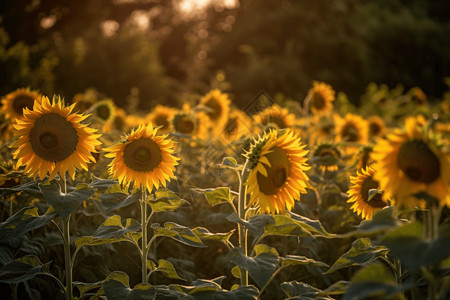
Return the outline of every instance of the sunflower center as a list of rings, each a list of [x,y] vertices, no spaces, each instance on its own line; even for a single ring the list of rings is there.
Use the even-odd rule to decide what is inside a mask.
[[[96,108],[96,110],[97,114],[100,118],[104,120],[108,120],[108,117],[109,119],[111,113],[109,107],[108,107],[105,105],[101,105]]]
[[[232,136],[236,131],[238,127],[237,122],[237,118],[233,118],[229,119],[225,127],[225,131],[228,136]]]
[[[217,100],[213,98],[206,102],[205,105],[209,108],[213,110],[212,112],[208,112],[208,116],[212,119],[214,120],[218,119],[221,115],[222,111],[222,108],[220,104]]]
[[[157,126],[162,126],[162,129],[164,129],[168,128],[169,124],[168,120],[168,116],[163,115],[159,115],[155,117],[154,122]]]
[[[379,185],[377,181],[373,180],[372,177],[367,177],[363,182],[361,188],[361,195],[364,201],[372,207],[377,208],[382,208],[386,206],[386,203],[382,200],[382,196],[379,192],[375,195],[369,200],[369,191],[372,189],[377,189]]]
[[[381,127],[378,123],[374,122],[370,122],[369,127],[369,131],[372,136],[377,136],[381,131]]]
[[[264,117],[262,121],[263,126],[264,125],[267,125],[271,123],[275,124],[279,129],[282,129],[287,127],[287,125],[283,118],[281,116],[277,115],[269,115],[265,117]]]
[[[325,108],[325,104],[326,104],[324,97],[322,95],[318,93],[314,93],[313,98],[313,107],[318,110],[321,110]]]
[[[146,172],[152,171],[156,167],[159,165],[162,159],[161,150],[156,142],[149,138],[142,137],[131,142],[125,146],[123,155],[125,164],[131,169],[135,171]]]
[[[38,118],[31,129],[30,134],[30,142],[34,153],[45,160],[54,162],[61,161],[65,159],[75,152],[79,139],[77,132],[73,124],[61,115],[54,113],[47,113]]]
[[[271,165],[270,167],[265,166],[267,173],[267,177],[258,172],[257,177],[258,184],[261,192],[267,195],[272,195],[276,194],[279,190],[286,182],[288,178],[289,174],[290,165],[289,158],[285,151],[279,147],[275,147],[272,152],[266,155]]]
[[[397,159],[397,165],[404,173],[408,178],[414,181],[428,184],[439,178],[441,172],[439,159],[431,150],[427,144],[423,141],[418,139],[410,140],[404,143],[400,148]]]
[[[319,157],[331,156],[336,157],[338,156],[336,152],[334,150],[330,149],[325,149],[321,150],[318,154]]]
[[[16,97],[13,102],[13,108],[15,112],[21,115],[22,113],[23,115],[23,109],[28,108],[28,109],[32,109],[34,104],[34,98],[27,95],[20,95]]]
[[[357,142],[359,138],[359,136],[357,128],[352,124],[347,124],[343,127],[342,132],[342,136],[344,140],[351,142]]]

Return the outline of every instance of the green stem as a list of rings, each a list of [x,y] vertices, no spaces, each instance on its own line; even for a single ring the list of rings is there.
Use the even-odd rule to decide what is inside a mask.
[[[70,222],[71,214],[69,214],[66,219],[63,219],[63,231],[64,253],[65,261],[66,283],[66,300],[73,300],[73,292],[72,281],[73,283],[72,274],[72,265],[70,245]],[[61,175],[60,186],[62,194],[66,194],[67,189],[66,186],[66,180],[64,175]]]
[[[260,299],[261,296],[265,290],[269,285],[271,282],[275,277],[283,268],[281,267],[277,269],[269,279],[266,283],[261,289],[259,293],[257,298]]]
[[[13,214],[13,198],[11,195],[9,198],[9,206],[10,204],[9,209],[9,216],[11,217]]]
[[[239,192],[238,215],[240,220],[245,220],[245,216],[246,210],[245,211],[246,203],[246,199],[247,187],[245,184],[247,180],[248,174],[249,176],[249,171],[247,167],[248,165],[248,159],[244,166],[242,171],[242,175],[240,178]],[[243,252],[246,257],[248,255],[247,244],[247,231],[242,224],[238,224],[239,242],[239,246]],[[241,286],[248,286],[248,271],[240,267],[241,279]]]
[[[143,186],[141,187],[142,191],[142,198],[140,202],[141,206],[141,228],[142,232],[141,245],[142,249],[141,250],[141,258],[142,278],[142,283],[148,283],[147,274],[147,256],[148,252],[147,237],[147,205],[146,201],[147,195],[147,189]]]

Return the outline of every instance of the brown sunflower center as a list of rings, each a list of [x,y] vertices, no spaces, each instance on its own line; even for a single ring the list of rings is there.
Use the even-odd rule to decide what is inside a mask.
[[[75,152],[79,139],[77,132],[73,124],[61,115],[54,113],[47,113],[38,118],[35,122],[30,132],[30,142],[34,153],[45,160],[54,162],[61,161],[65,159]]]
[[[341,132],[342,134],[342,138],[347,141],[350,142],[357,142],[359,139],[359,135],[358,130],[355,126],[354,124],[349,123],[345,125],[344,126]]]
[[[376,122],[370,122],[369,127],[369,131],[372,136],[376,136],[380,133],[382,128],[381,128],[380,124],[379,124]]]
[[[34,104],[34,98],[28,95],[20,95],[16,97],[13,102],[13,108],[16,113],[20,115],[23,114],[23,109],[28,108],[28,109],[32,109]]]
[[[124,157],[124,161],[127,167],[135,171],[147,172],[151,171],[160,164],[162,158],[161,154],[161,150],[156,142],[149,138],[142,137],[131,142],[125,146],[123,157]]]
[[[164,115],[158,115],[154,118],[154,122],[156,126],[162,126],[162,129],[164,129],[168,128],[169,124],[168,120],[168,116]]]
[[[315,109],[319,110],[323,110],[325,108],[326,102],[322,94],[316,92],[315,94],[314,92],[312,104]]]
[[[320,150],[317,156],[322,157],[329,156],[338,157],[337,152],[332,149],[324,149]]]
[[[379,185],[377,181],[373,180],[372,177],[367,177],[363,182],[361,188],[361,195],[364,201],[372,207],[377,208],[382,208],[386,206],[386,204],[382,199],[382,194],[378,193],[372,197],[369,202],[369,191],[372,189],[377,189]]]
[[[209,100],[204,104],[209,108],[213,110],[213,111],[207,113],[209,117],[213,120],[214,120],[218,119],[221,115],[222,111],[222,108],[218,100],[213,98]]]
[[[231,136],[237,132],[238,126],[237,122],[238,122],[237,118],[230,118],[227,123],[225,127],[225,133],[229,136]]]
[[[401,169],[408,178],[414,181],[428,184],[439,178],[441,172],[440,167],[440,163],[438,158],[424,141],[419,139],[414,139],[403,143],[398,153],[397,162],[398,167]]]
[[[191,134],[194,132],[195,128],[195,124],[193,119],[188,116],[180,116],[174,119],[174,125],[175,131],[186,134]]]
[[[96,109],[97,115],[103,120],[108,120],[111,114],[110,108],[106,105],[99,105]]]
[[[275,147],[272,152],[266,155],[271,165],[270,167],[265,166],[267,173],[267,177],[258,172],[257,177],[258,184],[261,192],[267,195],[273,195],[277,193],[281,187],[285,184],[287,180],[289,175],[290,165],[289,158],[285,151],[279,147]]]
[[[287,128],[288,127],[285,121],[281,115],[271,114],[273,115],[268,115],[263,117],[262,119],[262,123],[263,125],[267,125],[271,123],[275,124],[279,129]]]

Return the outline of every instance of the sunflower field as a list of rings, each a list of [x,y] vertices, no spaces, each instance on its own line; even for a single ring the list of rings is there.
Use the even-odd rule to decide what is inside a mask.
[[[448,1],[405,1],[191,0],[101,0],[35,1],[0,1],[0,299],[131,300],[143,299],[266,300],[450,299],[450,26]]]

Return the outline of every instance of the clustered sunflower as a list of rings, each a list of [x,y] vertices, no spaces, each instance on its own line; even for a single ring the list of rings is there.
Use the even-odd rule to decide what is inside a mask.
[[[16,131],[15,134],[18,138],[12,145],[13,148],[17,148],[13,154],[14,158],[17,159],[17,168],[25,165],[25,172],[36,178],[38,174],[41,180],[46,174],[50,174],[50,181],[58,173],[64,177],[67,171],[73,180],[74,178],[76,169],[80,169],[88,170],[87,163],[96,161],[91,153],[95,152],[95,147],[101,144],[98,140],[101,134],[95,134],[96,130],[89,127],[81,122],[88,116],[72,112],[74,105],[66,107],[59,97],[54,97],[52,103],[47,97],[43,96],[40,101],[34,101],[33,111],[26,108],[24,110],[23,118],[15,120],[17,124],[13,125]]]
[[[335,92],[330,85],[323,82],[313,81],[313,87],[308,91],[309,106],[312,112],[315,114],[323,115],[333,110],[333,102],[335,99]]]
[[[306,193],[307,182],[309,179],[305,172],[311,168],[307,163],[306,155],[308,151],[304,149],[307,145],[302,144],[300,140],[291,130],[287,130],[283,133],[276,130],[272,130],[266,133],[253,144],[246,156],[249,162],[251,171],[245,184],[247,185],[247,193],[250,195],[249,206],[256,205],[261,213],[272,213],[270,214],[282,213],[293,208],[295,200],[300,200],[300,193]]]
[[[12,120],[23,117],[23,111],[25,108],[32,109],[34,104],[35,100],[40,101],[42,95],[37,91],[33,91],[28,88],[20,88],[15,91],[8,94],[1,100],[2,106],[1,111],[5,116],[8,119]]]

